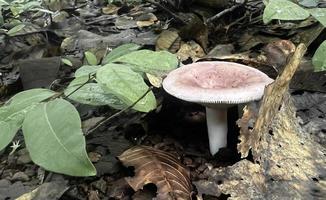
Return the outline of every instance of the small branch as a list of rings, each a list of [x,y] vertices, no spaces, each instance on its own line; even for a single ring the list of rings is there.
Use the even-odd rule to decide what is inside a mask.
[[[94,79],[94,74],[89,74],[89,79],[84,83],[71,92],[71,93],[64,97],[64,99],[66,99],[71,95],[81,88],[92,80]],[[63,96],[64,95],[64,91],[56,93],[55,94],[41,101],[42,102],[46,102],[50,100],[52,100]]]
[[[96,125],[84,134],[86,136],[91,133],[98,129],[101,126],[105,124],[109,121],[118,116],[124,112],[132,108],[133,107],[141,100],[151,91],[152,91],[153,87],[151,86],[140,98],[131,105],[123,109],[108,117],[101,120],[95,124]]]
[[[216,20],[226,14],[233,11],[238,8],[245,4],[246,2],[245,0],[243,3],[239,4],[233,6],[218,13],[212,17],[209,18],[205,21],[208,23],[210,23]]]
[[[179,16],[175,14],[171,11],[165,7],[160,4],[161,3],[158,3],[153,0],[145,0],[145,1],[154,5],[160,8],[171,15],[171,16],[177,20],[185,25],[187,24],[184,19],[183,19]]]
[[[95,78],[94,75],[95,74],[89,74],[89,79],[84,83],[78,87],[70,93],[63,98],[66,99],[81,88],[91,81]]]

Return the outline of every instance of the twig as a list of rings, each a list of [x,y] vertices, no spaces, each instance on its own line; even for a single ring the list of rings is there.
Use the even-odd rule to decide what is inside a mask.
[[[96,125],[84,134],[86,136],[91,133],[98,129],[98,128],[114,118],[118,116],[124,112],[132,108],[133,107],[141,100],[151,91],[152,91],[153,87],[152,85],[142,96],[131,105],[123,109],[108,117],[101,120],[95,124]]]
[[[240,7],[244,4],[245,4],[246,1],[242,2],[244,3],[238,4],[233,6],[218,13],[212,17],[209,18],[205,21],[208,23],[212,22],[216,20],[226,14],[233,11],[238,8]]]
[[[171,11],[165,7],[160,4],[161,3],[158,3],[153,0],[145,0],[145,1],[154,5],[160,8],[171,15],[171,16],[177,20],[185,25],[187,24],[184,19],[183,19],[179,16],[175,14]]]
[[[95,78],[94,75],[95,74],[89,74],[89,76],[88,80],[84,83],[82,84],[74,90],[64,97],[64,99],[66,99],[81,88],[91,81]]]
[[[79,86],[74,90],[70,93],[63,98],[66,99],[71,95],[84,86],[92,80],[94,79],[94,74],[89,74],[89,78],[86,82]],[[56,93],[53,95],[41,101],[42,102],[46,102],[50,100],[57,99],[55,98],[62,97],[64,95],[64,91],[58,93]]]

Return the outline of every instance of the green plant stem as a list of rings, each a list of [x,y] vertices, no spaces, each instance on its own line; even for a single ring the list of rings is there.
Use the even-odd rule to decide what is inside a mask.
[[[109,121],[118,116],[124,112],[130,109],[134,106],[142,99],[151,91],[152,91],[153,87],[152,85],[143,95],[132,104],[129,106],[123,109],[108,117],[101,120],[95,124],[93,128],[92,128],[84,134],[86,136],[91,133],[98,129],[101,126],[105,124]]]
[[[89,79],[84,83],[78,87],[70,93],[63,98],[66,99],[81,88],[91,81],[95,78],[95,75],[94,74],[90,74],[89,77]],[[63,96],[64,94],[63,90],[62,92],[57,93],[48,98],[45,99],[40,102],[47,102],[47,101],[55,99]]]
[[[94,74],[90,74],[89,77],[89,79],[84,83],[71,92],[67,95],[66,95],[64,99],[66,99],[81,88],[91,81],[95,78]]]

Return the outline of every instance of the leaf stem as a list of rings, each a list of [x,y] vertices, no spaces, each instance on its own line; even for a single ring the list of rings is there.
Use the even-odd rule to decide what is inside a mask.
[[[153,87],[152,85],[143,95],[132,104],[129,106],[119,111],[112,115],[101,120],[95,124],[93,128],[92,128],[84,134],[86,136],[91,133],[98,129],[101,126],[105,124],[109,121],[118,116],[124,112],[132,108],[133,107],[141,100],[151,91],[152,91]]]
[[[88,83],[95,78],[95,74],[89,74],[89,77],[87,81],[78,87],[70,93],[63,98],[64,99],[66,99],[74,93],[84,86]],[[56,93],[53,95],[41,101],[42,102],[47,102],[47,101],[55,99],[63,96],[64,94],[63,90],[62,92]]]
[[[89,76],[88,80],[84,83],[82,84],[74,90],[64,97],[64,99],[66,99],[77,91],[91,81],[95,78],[94,74],[89,74]]]

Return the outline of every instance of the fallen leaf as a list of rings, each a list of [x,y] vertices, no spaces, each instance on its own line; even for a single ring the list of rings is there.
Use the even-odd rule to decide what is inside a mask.
[[[240,134],[239,138],[240,142],[238,145],[238,152],[241,153],[242,157],[247,157],[249,152],[248,149],[250,148],[250,144],[249,139],[251,137],[252,131],[251,132],[250,127],[252,128],[254,127],[250,124],[252,121],[256,121],[257,117],[257,109],[255,106],[255,104],[250,104],[245,107],[243,111],[243,115],[242,118],[237,121],[237,123],[240,129]]]
[[[34,190],[21,196],[15,199],[18,200],[31,200],[54,199],[60,199],[60,198],[69,188],[66,181],[56,181],[52,182],[48,182],[43,184]]]
[[[261,187],[265,189],[259,189],[264,195],[263,199],[314,199],[318,197],[324,197],[326,193],[326,182],[324,178],[326,174],[325,165],[326,165],[325,148],[313,141],[309,133],[306,133],[300,126],[296,116],[296,110],[288,92],[289,85],[290,81],[294,74],[306,49],[303,45],[299,45],[289,63],[282,73],[273,84],[267,86],[255,125],[251,133],[246,136],[241,135],[240,151],[243,157],[248,154],[250,147],[254,159],[260,166],[260,170],[265,179],[264,183],[257,184],[253,182],[245,189]],[[247,183],[244,181],[239,186],[233,182],[223,183],[221,186],[221,192],[231,194],[231,199],[261,199],[254,196],[243,197],[239,191],[240,186]],[[247,179],[249,175],[244,172],[243,177]],[[262,178],[252,177],[252,182],[255,179],[259,180]],[[244,120],[249,117],[245,115]],[[247,165],[253,165],[248,163]]]
[[[212,191],[216,191],[216,195],[223,194],[227,194],[231,196],[227,200],[231,200],[268,199],[273,199],[264,196],[266,192],[265,185],[265,177],[263,173],[260,165],[251,162],[247,160],[242,160],[231,166],[223,168],[216,168],[212,169],[207,172],[209,178],[206,184],[209,188],[203,191],[200,187],[200,191],[204,194],[212,195]],[[278,199],[283,199],[282,197]],[[218,186],[218,188],[215,187]]]
[[[162,86],[163,79],[162,78],[162,77],[157,76],[147,73],[146,74],[146,75],[149,81],[154,87],[159,88]]]
[[[151,147],[145,146],[136,146],[129,149],[122,154],[118,157],[122,162],[126,166],[131,166],[135,167],[135,176],[126,178],[126,180],[132,188],[136,191],[143,188],[144,185],[151,183],[155,184],[157,187],[157,200],[163,200],[167,199],[180,200],[191,199],[192,186],[190,180],[190,174],[188,170],[183,166],[179,160],[169,153]]]
[[[177,54],[181,61],[184,61],[188,59],[189,58],[191,58],[194,62],[205,56],[205,53],[201,46],[197,43],[193,41],[189,41],[189,42],[182,44]]]
[[[181,43],[181,39],[177,31],[169,30],[164,30],[159,36],[156,42],[156,51],[163,50],[167,50],[173,53],[177,52],[179,50]]]
[[[146,13],[148,14],[144,14],[138,17],[137,20],[136,25],[137,23],[138,28],[141,28],[150,26],[154,24],[158,21],[157,17],[152,13]]]
[[[102,8],[102,11],[103,13],[108,15],[117,14],[117,13],[120,8],[120,7],[117,6],[113,4],[108,4],[107,6]]]

